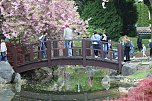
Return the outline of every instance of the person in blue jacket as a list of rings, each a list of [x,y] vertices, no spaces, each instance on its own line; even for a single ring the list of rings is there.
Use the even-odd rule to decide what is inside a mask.
[[[150,38],[149,42],[150,52],[150,57],[152,57],[152,42]]]
[[[91,37],[91,39],[94,51],[95,57],[96,59],[98,56],[98,51],[100,44],[101,37],[95,30],[94,33]]]
[[[45,31],[41,37],[39,37],[39,39],[41,43],[40,44],[41,55],[42,59],[45,59],[47,57],[46,48],[47,50],[47,45],[48,35],[47,37],[48,33],[46,32]]]

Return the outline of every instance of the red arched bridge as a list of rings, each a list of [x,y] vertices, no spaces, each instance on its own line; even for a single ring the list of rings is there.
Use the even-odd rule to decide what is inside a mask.
[[[115,42],[110,43],[108,43],[112,45],[112,48],[107,50],[109,51],[107,52],[106,53],[106,57],[104,57],[105,52],[103,50],[103,44],[107,44],[107,45],[109,44],[105,42],[101,42],[99,51],[98,58],[95,58],[94,51],[94,50],[92,47],[90,39],[83,39],[79,40],[71,40],[73,41],[72,50],[72,56],[68,56],[68,48],[64,48],[64,40],[48,40],[46,43],[47,47],[45,50],[47,55],[45,59],[42,58],[41,54],[42,50],[39,49],[40,43],[40,42],[23,45],[22,46],[22,54],[19,54],[18,50],[18,46],[14,45],[12,48],[13,58],[12,56],[13,63],[13,67],[15,71],[19,73],[35,69],[43,67],[51,67],[59,65],[74,65],[93,66],[102,67],[116,70],[121,71],[123,58],[123,52],[122,45],[119,43],[113,43]]]

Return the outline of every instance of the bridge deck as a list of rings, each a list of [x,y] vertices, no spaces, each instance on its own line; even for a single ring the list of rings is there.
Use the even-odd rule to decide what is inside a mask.
[[[47,41],[47,46],[46,50],[39,50],[39,44],[41,43],[37,43],[26,45],[21,46],[24,47],[23,50],[24,51],[21,57],[18,56],[17,46],[14,46],[12,49],[13,54],[14,52],[13,61],[13,66],[15,71],[21,73],[19,72],[24,72],[30,70],[39,68],[44,67],[50,67],[60,65],[74,65],[93,66],[108,68],[113,69],[120,71],[122,66],[123,56],[122,48],[121,44],[117,43],[111,43],[114,45],[115,49],[110,49],[106,52],[107,56],[106,58],[102,55],[105,54],[102,47],[99,50],[98,48],[99,54],[98,58],[94,58],[94,50],[91,46],[91,41],[87,39],[84,39],[76,41],[82,44],[78,47],[73,46],[72,49],[73,53],[69,58],[68,53],[68,49],[63,47],[63,40],[52,40]],[[42,51],[46,51],[47,54],[47,58],[44,59],[43,60],[41,55]],[[104,42],[101,42],[101,47],[102,45],[103,47]],[[22,62],[19,62],[21,58],[22,56]]]

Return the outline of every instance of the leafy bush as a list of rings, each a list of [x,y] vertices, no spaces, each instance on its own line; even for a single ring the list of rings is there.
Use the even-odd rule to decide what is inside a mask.
[[[126,98],[121,98],[117,100],[108,100],[111,101],[151,101],[152,97],[152,78],[148,78],[144,79],[140,81],[138,86],[137,87],[133,87],[129,90],[128,97]]]

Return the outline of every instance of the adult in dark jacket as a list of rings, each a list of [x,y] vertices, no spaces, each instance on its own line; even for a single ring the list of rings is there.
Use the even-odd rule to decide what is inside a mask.
[[[45,31],[41,37],[39,37],[39,39],[41,43],[40,44],[41,56],[44,60],[47,56],[46,50],[47,46],[47,42],[46,42],[48,39],[48,35],[47,37],[48,33],[46,32]]]
[[[130,51],[131,43],[128,37],[126,37],[125,42],[125,47],[124,52],[126,59],[125,61],[130,61],[130,53],[129,55]]]
[[[137,39],[137,44],[139,52],[141,52],[142,48],[142,39],[139,35]]]
[[[150,57],[152,57],[152,41],[150,40],[149,41],[150,52]]]

